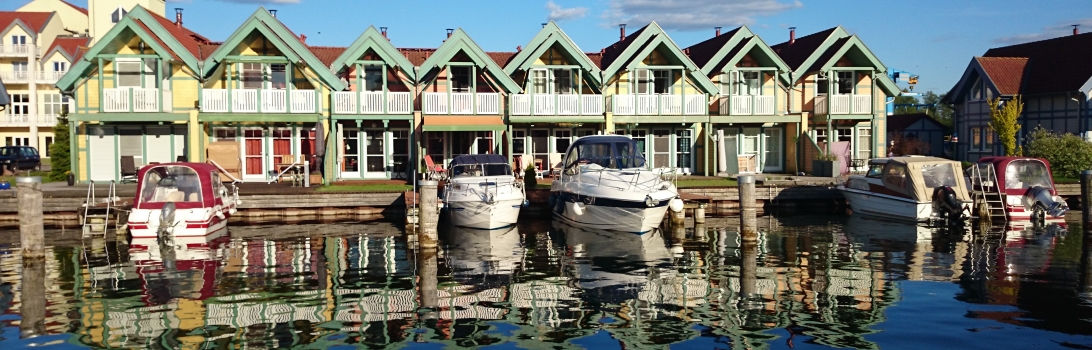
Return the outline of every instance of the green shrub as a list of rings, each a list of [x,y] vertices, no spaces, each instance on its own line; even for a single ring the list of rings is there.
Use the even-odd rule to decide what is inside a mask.
[[[534,165],[528,165],[524,171],[524,177],[525,188],[532,189],[536,188],[537,184],[536,173],[536,169]]]
[[[1086,141],[1077,135],[1065,133],[1054,133],[1046,129],[1038,128],[1027,137],[1026,154],[1031,157],[1044,158],[1050,162],[1053,175],[1056,177],[1077,178],[1082,170],[1092,169],[1092,143]]]
[[[53,130],[54,134],[54,142],[49,146],[51,169],[47,179],[53,181],[65,181],[71,169],[70,162],[70,129],[67,121],[60,117]]]

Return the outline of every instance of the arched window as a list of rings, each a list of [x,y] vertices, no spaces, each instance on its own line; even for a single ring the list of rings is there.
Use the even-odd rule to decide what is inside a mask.
[[[112,13],[111,18],[112,23],[117,23],[127,14],[127,10],[120,6]]]

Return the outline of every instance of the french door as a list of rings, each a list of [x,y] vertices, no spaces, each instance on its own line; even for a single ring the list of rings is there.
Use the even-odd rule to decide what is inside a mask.
[[[692,136],[693,130],[689,129],[676,129],[675,134],[676,139],[675,142],[676,146],[675,151],[676,157],[675,166],[681,174],[690,174],[692,170],[692,149],[693,141]]]
[[[364,144],[360,148],[363,152],[360,156],[362,163],[361,169],[365,172],[365,177],[386,177],[386,145],[383,129],[363,129],[360,138]]]
[[[670,167],[672,166],[671,162],[671,131],[668,129],[654,129],[652,133],[652,148],[651,152],[652,168]]]
[[[343,128],[341,131],[341,147],[342,153],[340,170],[341,172],[341,178],[359,178],[361,166],[360,149],[360,130],[354,127],[350,128]]]
[[[761,152],[762,146],[762,135],[759,128],[743,128],[742,132],[739,136],[739,146],[738,151],[739,173],[758,173],[762,166]]]

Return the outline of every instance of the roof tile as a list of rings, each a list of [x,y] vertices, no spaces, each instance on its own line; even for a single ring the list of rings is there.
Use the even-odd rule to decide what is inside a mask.
[[[1022,83],[1025,73],[1025,68],[1028,62],[1028,58],[1018,57],[976,57],[976,59],[994,85],[1004,95],[1010,95],[1019,94]]]
[[[425,62],[436,50],[435,48],[399,48],[398,50],[415,66],[419,66]]]
[[[7,28],[17,19],[28,26],[37,33],[41,32],[52,16],[54,12],[20,12],[2,11],[0,14],[0,30],[3,30]]]
[[[55,49],[58,49],[68,56],[73,58],[72,62],[76,62],[75,56],[81,51],[81,47],[86,48],[90,38],[86,37],[57,37],[46,51],[43,51],[47,54]]]
[[[1020,94],[1037,94],[1077,90],[1092,77],[1092,63],[1088,60],[1092,55],[1092,33],[1085,33],[1076,35],[1067,35],[1062,37],[1015,45],[990,49],[982,57],[1023,57],[1027,59],[1021,84]]]
[[[487,55],[503,69],[508,63],[516,54],[516,52],[486,52]]]
[[[328,67],[348,48],[344,47],[315,46],[309,46],[309,50],[326,66]]]

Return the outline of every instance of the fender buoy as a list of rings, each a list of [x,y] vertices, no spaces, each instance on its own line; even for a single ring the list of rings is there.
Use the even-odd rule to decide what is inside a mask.
[[[684,208],[684,203],[681,199],[677,198],[673,198],[669,203],[669,209],[673,211],[674,212],[681,212]]]

